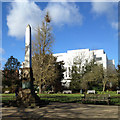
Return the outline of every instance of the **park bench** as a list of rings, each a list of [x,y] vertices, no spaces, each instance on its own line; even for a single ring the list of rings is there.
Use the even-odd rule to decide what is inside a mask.
[[[11,92],[10,91],[6,91],[3,93],[7,94]]]
[[[117,90],[117,94],[120,94],[120,90]]]
[[[108,94],[85,94],[83,98],[82,97],[82,102],[89,101],[91,101],[95,103],[96,102],[102,102],[100,101],[104,102],[108,102],[107,103],[109,106],[110,99],[110,95]]]
[[[49,91],[48,94],[54,94],[54,91]]]
[[[72,94],[72,91],[70,90],[63,90],[63,94]]]
[[[95,94],[95,90],[89,90],[88,89],[87,94]]]

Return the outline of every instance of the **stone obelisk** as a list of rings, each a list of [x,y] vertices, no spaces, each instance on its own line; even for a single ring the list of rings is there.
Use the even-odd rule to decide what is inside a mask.
[[[26,29],[25,40],[25,63],[24,67],[27,68],[32,68],[31,57],[31,28],[29,24],[28,24]]]
[[[25,38],[25,60],[23,66],[23,68],[21,68],[21,75],[22,87],[20,91],[19,92],[18,98],[21,103],[26,106],[30,106],[34,104],[35,105],[39,104],[40,99],[39,98],[35,93],[33,85],[33,79],[34,81],[33,77],[32,66],[32,61],[31,48],[32,50],[31,45],[31,29],[30,25],[27,25],[26,29]]]
[[[32,64],[31,60],[32,62],[31,58],[32,60],[31,55],[31,28],[29,24],[28,24],[26,28],[25,37],[25,59],[22,71],[22,89],[30,89],[31,87],[31,81],[33,81],[32,70]]]

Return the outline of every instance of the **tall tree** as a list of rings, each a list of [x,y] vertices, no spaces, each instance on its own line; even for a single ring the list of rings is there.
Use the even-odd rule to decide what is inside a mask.
[[[41,27],[38,26],[36,30],[36,38],[33,42],[33,47],[32,51],[33,55],[32,59],[33,73],[35,79],[35,83],[39,85],[39,94],[40,94],[42,89],[42,85],[46,84],[50,78],[55,76],[54,72],[55,68],[52,64],[53,64],[54,60],[54,58],[52,54],[52,50],[51,50],[53,42],[52,29],[50,25],[51,20],[49,16],[48,11],[47,14],[46,14]]]
[[[12,56],[9,58],[8,58],[7,62],[5,64],[3,72],[3,85],[6,86],[12,87],[13,90],[15,86],[20,84],[19,75],[19,69],[21,65],[19,61],[17,60],[19,59],[17,59]]]

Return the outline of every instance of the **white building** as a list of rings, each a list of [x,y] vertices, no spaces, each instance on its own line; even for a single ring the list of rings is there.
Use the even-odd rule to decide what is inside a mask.
[[[71,80],[69,79],[71,79],[70,75],[72,66],[73,66],[73,62],[78,58],[80,61],[81,59],[81,67],[84,66],[86,59],[89,63],[94,57],[96,61],[96,62],[102,64],[104,69],[108,69],[106,68],[111,67],[114,69],[115,68],[115,64],[114,60],[108,60],[107,56],[103,49],[97,50],[81,49],[77,49],[79,50],[68,50],[67,53],[62,53],[54,54],[55,57],[57,57],[57,61],[64,61],[65,65],[64,63],[64,67],[66,70],[66,72],[64,72],[64,79],[61,81],[63,86],[69,87]]]

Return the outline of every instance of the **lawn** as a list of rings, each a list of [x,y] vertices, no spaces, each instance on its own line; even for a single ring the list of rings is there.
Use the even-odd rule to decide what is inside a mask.
[[[39,95],[42,100],[47,100],[51,102],[65,102],[63,103],[70,102],[80,102],[83,95],[84,96],[83,94],[42,94],[40,95]]]
[[[81,103],[82,96],[84,96],[84,94],[41,94],[37,96],[40,96],[40,99],[43,100],[51,102],[56,102],[67,103],[71,103],[72,102],[73,103],[78,102],[76,103]],[[110,100],[110,104],[115,105],[120,105],[120,94],[116,94],[116,92],[112,91],[108,92],[98,92],[98,94],[110,94],[111,98]],[[15,94],[2,94],[2,101],[5,102],[9,101],[14,100],[16,99]]]
[[[2,99],[3,103],[5,101],[11,100],[15,100],[16,98],[14,93],[12,94],[2,94]]]

